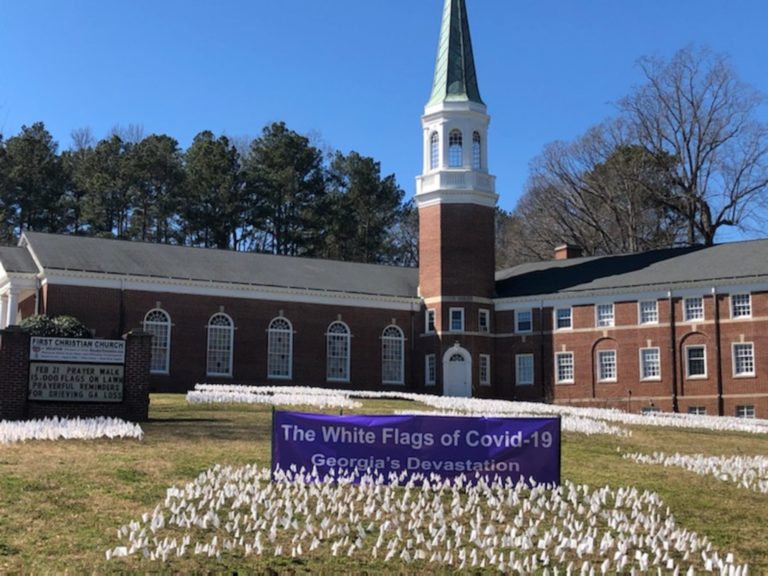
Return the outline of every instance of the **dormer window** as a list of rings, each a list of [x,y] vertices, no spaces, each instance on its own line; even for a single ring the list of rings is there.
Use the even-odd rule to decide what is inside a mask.
[[[452,130],[449,135],[449,167],[454,168],[461,167],[463,162],[463,144],[462,133],[458,130]]]

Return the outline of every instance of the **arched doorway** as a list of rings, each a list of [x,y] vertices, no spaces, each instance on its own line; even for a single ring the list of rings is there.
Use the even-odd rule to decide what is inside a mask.
[[[472,364],[471,356],[468,351],[457,345],[447,350],[443,357],[443,395],[454,397],[472,397]]]

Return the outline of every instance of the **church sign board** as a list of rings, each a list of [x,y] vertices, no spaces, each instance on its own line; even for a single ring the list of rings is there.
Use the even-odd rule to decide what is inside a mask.
[[[29,400],[68,402],[122,402],[124,386],[125,341],[120,340],[101,340],[48,337],[32,337],[30,345],[29,385]]]

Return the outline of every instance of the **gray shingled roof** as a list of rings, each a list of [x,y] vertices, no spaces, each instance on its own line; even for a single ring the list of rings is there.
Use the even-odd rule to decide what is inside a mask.
[[[28,273],[32,274],[38,272],[38,268],[29,253],[25,248],[17,247],[0,247],[0,261],[4,270],[8,273]]]
[[[415,298],[417,294],[418,269],[238,252],[223,250],[183,247],[139,242],[26,232],[24,236],[34,254],[44,269],[88,272],[99,274],[122,275],[247,285],[320,290],[381,296]]]
[[[692,247],[658,250],[633,254],[548,261],[521,265],[496,273],[497,296],[503,298],[556,296],[563,297],[577,297],[609,292],[638,292],[700,286],[708,287],[729,284],[746,284],[756,282],[768,282],[768,239],[721,244],[709,247]]]

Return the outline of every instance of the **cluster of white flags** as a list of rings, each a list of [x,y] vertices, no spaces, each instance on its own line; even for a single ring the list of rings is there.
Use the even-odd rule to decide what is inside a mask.
[[[701,454],[684,455],[677,453],[670,455],[660,452],[655,452],[651,455],[636,453],[623,454],[623,458],[639,463],[660,465],[666,467],[679,467],[701,476],[711,476],[721,481],[732,483],[740,487],[762,493],[768,493],[768,456],[708,456]]]
[[[517,574],[693,574],[705,571],[746,576],[749,567],[736,563],[733,554],[717,551],[706,537],[680,527],[657,494],[632,488],[592,488],[567,482],[559,487],[478,479],[470,483],[463,477],[451,480],[421,475],[403,476],[335,473],[322,478],[312,471],[275,472],[255,466],[235,467],[215,466],[185,486],[169,488],[165,499],[150,512],[116,530],[120,545],[106,551],[106,559],[136,555],[162,561],[177,557],[267,556],[314,557],[344,556],[355,560],[415,562],[451,570],[488,569]]]
[[[397,411],[401,414],[425,414],[498,417],[561,416],[563,431],[587,434],[603,434],[619,436],[632,435],[629,426],[636,425],[751,433],[756,434],[768,434],[768,420],[657,412],[645,414],[636,414],[614,409],[590,408],[539,403],[471,398],[461,398],[388,391],[384,392],[339,390],[335,389],[286,386],[256,386],[197,384],[194,391],[187,392],[187,401],[191,403],[259,403],[280,406],[303,406],[319,408],[358,408],[362,405],[355,399],[379,399],[402,400],[425,405],[433,409],[429,413],[420,408]]]
[[[138,424],[127,422],[120,419],[103,417],[89,418],[66,418],[52,417],[48,418],[25,421],[0,421],[0,444],[7,444],[32,440],[82,439],[87,440],[101,438],[129,438],[141,440],[144,433]]]

